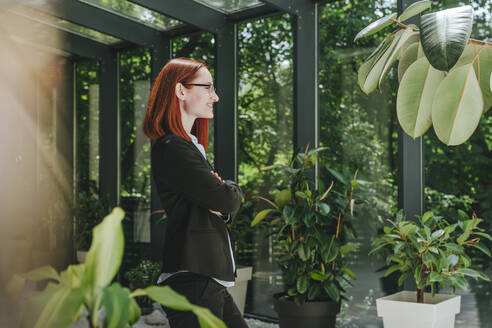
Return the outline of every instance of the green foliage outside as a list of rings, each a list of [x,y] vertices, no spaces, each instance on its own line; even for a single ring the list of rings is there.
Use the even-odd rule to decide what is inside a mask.
[[[91,180],[81,180],[83,181],[78,181],[79,191],[77,195],[76,204],[73,213],[76,218],[75,237],[75,248],[80,251],[87,251],[92,243],[92,232],[94,227],[101,222],[101,220],[111,209],[109,202],[99,195],[98,187],[95,181]]]
[[[138,197],[139,201],[138,208],[150,208],[150,142],[146,136],[142,133],[141,125],[146,112],[148,97],[150,93],[150,53],[148,49],[140,48],[136,48],[121,53],[120,58],[120,79],[119,83],[120,101],[120,118],[121,152],[120,156],[121,162],[121,197],[131,196]]]

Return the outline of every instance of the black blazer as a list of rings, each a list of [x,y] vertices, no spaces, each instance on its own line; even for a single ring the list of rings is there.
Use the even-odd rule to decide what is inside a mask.
[[[241,204],[242,193],[239,187],[235,182],[228,180],[222,183],[211,173],[213,169],[193,143],[173,134],[168,134],[156,140],[152,147],[151,154],[152,173],[162,204],[167,214],[167,227],[164,241],[163,262],[163,272],[172,272],[185,270],[226,281],[234,281],[235,274],[233,270],[231,254],[229,249],[227,225],[221,217],[210,212],[209,209],[223,213],[236,213]]]

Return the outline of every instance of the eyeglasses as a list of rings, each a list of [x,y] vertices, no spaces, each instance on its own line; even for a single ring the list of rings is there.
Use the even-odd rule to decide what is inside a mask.
[[[206,84],[190,83],[181,83],[186,86],[186,85],[197,86],[202,86],[207,87],[207,88],[209,95],[213,95],[211,94],[216,93],[216,89],[214,85],[210,84]]]

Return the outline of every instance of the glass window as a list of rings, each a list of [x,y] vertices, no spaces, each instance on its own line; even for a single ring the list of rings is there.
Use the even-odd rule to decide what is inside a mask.
[[[131,1],[111,0],[77,0],[83,2],[125,17],[144,24],[150,27],[161,30],[169,30],[183,24],[181,22],[136,4],[129,2]]]
[[[88,179],[93,181],[99,184],[99,77],[99,63],[96,61],[84,61],[76,64],[75,75],[75,79],[76,87],[75,92],[76,102],[75,106],[76,126],[75,136],[76,142],[76,173],[77,181]]]
[[[141,126],[146,112],[147,104],[150,93],[150,53],[148,49],[138,48],[134,50],[125,51],[120,54],[120,79],[119,83],[120,97],[120,138],[121,151],[120,155],[121,165],[121,178],[120,201],[122,207],[126,212],[128,220],[126,223],[127,241],[132,242],[150,242],[150,173],[150,149],[151,145],[150,141],[143,133]]]
[[[223,12],[227,14],[236,11],[240,11],[240,10],[249,8],[263,5],[262,1],[254,0],[193,0],[208,6],[212,8]]]
[[[15,13],[40,22],[44,24],[50,25],[65,31],[72,33],[109,45],[114,45],[118,43],[122,42],[122,40],[86,27],[72,23],[54,16],[44,13],[34,8],[24,6],[22,7],[17,7],[14,9],[10,9],[8,10]]]
[[[386,280],[382,279],[384,262],[382,258],[367,255],[371,248],[371,242],[376,238],[384,220],[390,217],[397,203],[397,184],[396,180],[397,160],[397,129],[396,106],[397,75],[394,70],[384,83],[381,92],[375,92],[369,95],[364,94],[358,85],[358,69],[361,63],[381,40],[386,31],[364,39],[354,46],[353,40],[357,32],[376,19],[396,10],[396,2],[380,1],[375,0],[362,2],[341,2],[331,3],[320,6],[319,23],[320,30],[319,95],[320,145],[328,148],[320,155],[320,180],[324,185],[323,190],[333,181],[335,191],[341,185],[328,169],[332,169],[342,174],[347,178],[352,178],[358,168],[357,178],[371,182],[364,194],[360,187],[353,196],[357,200],[352,225],[354,235],[347,239],[359,244],[359,250],[348,259],[347,267],[353,271],[357,277],[352,287],[347,290],[348,301],[343,303],[341,313],[338,317],[342,327],[378,327],[378,321],[375,305],[375,299],[393,291],[386,289]],[[344,231],[348,231],[347,223]]]
[[[438,211],[441,215],[452,221],[456,216],[456,209],[462,209],[470,215],[474,212],[485,221],[480,224],[487,232],[492,231],[492,169],[492,112],[490,108],[482,117],[477,129],[467,142],[458,146],[447,146],[439,141],[432,128],[424,135],[425,167],[425,182],[426,210]],[[492,284],[481,281],[476,281],[469,279],[471,287],[467,292],[457,288],[457,294],[461,294],[461,311],[456,318],[456,327],[478,328],[487,326],[492,320],[492,297]],[[469,3],[474,9],[474,23],[471,38],[492,41],[492,3],[487,0],[476,0]],[[478,251],[472,253],[472,264],[476,265],[477,269],[492,277],[492,267],[490,258]],[[450,0],[433,7],[436,10],[460,6],[462,1]],[[492,242],[483,238],[479,241],[492,250]]]
[[[245,197],[243,205],[234,225],[231,229],[232,239],[236,241],[235,249],[238,265],[253,265],[253,279],[249,284],[245,312],[266,316],[277,317],[273,307],[273,294],[283,290],[281,274],[275,259],[275,249],[274,236],[268,236],[269,231],[250,227],[250,222],[263,205],[252,198],[253,194],[269,197],[279,183],[278,173],[274,171],[261,171],[262,168],[291,158],[293,150],[293,60],[292,56],[293,38],[289,14],[260,19],[243,23],[238,26],[238,146],[238,181]]]
[[[212,76],[214,78],[215,40],[213,34],[204,32],[206,33],[195,33],[174,39],[172,43],[172,48],[173,58],[182,57],[198,60],[205,62],[209,69]],[[210,164],[214,167],[214,120],[209,120],[209,135],[207,157]]]

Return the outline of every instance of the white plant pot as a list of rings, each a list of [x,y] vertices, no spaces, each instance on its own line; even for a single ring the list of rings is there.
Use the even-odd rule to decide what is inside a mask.
[[[455,325],[455,317],[460,311],[460,296],[456,295],[440,294],[436,294],[433,298],[431,293],[424,293],[424,303],[417,303],[417,291],[403,291],[376,300],[377,311],[377,315],[383,318],[384,328],[453,328]]]
[[[235,286],[226,288],[231,295],[235,303],[238,307],[241,313],[244,314],[245,303],[246,299],[247,286],[248,282],[252,277],[252,267],[248,266],[249,267],[243,266],[239,266],[236,268],[237,274],[235,281]]]
[[[88,251],[78,251],[76,252],[77,258],[77,260],[80,264],[85,263],[86,258]]]

